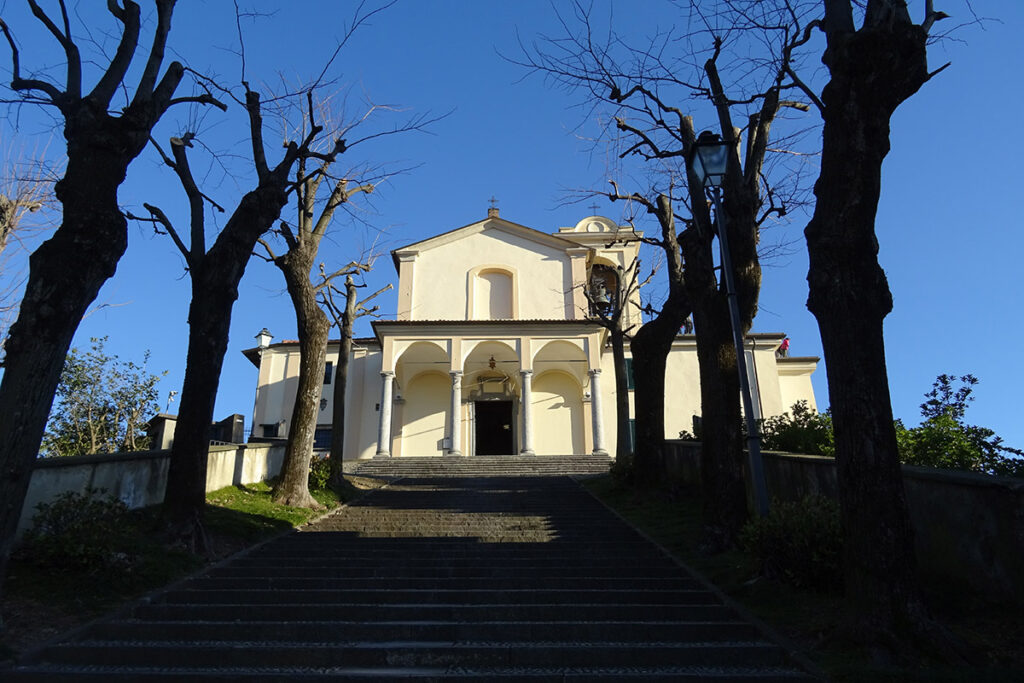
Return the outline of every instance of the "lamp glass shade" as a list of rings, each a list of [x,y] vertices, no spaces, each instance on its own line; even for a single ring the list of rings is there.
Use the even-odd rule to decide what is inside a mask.
[[[696,142],[696,152],[693,156],[692,167],[704,187],[712,186],[720,186],[724,180],[728,159],[728,143],[716,140],[712,142]]]
[[[264,327],[256,336],[258,348],[267,348],[274,336]]]

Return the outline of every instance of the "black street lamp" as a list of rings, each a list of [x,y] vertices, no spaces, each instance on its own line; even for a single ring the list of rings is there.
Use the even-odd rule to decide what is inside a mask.
[[[760,431],[754,414],[752,393],[748,374],[733,271],[725,222],[726,218],[721,205],[721,186],[725,179],[730,149],[733,143],[721,140],[719,136],[706,130],[698,138],[688,152],[688,165],[714,203],[721,250],[722,269],[726,285],[745,418],[747,427],[748,453],[755,503],[759,516],[768,515],[769,504],[760,448]]]

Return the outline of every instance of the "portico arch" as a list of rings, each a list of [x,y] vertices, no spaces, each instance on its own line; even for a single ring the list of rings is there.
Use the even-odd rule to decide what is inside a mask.
[[[564,455],[585,453],[583,387],[573,375],[561,370],[548,370],[537,375],[533,382],[532,398],[531,403],[536,434],[534,447],[537,455]]]

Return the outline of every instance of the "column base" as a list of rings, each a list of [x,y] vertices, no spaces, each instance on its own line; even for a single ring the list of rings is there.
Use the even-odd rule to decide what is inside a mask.
[[[390,452],[381,452],[379,451],[373,456],[375,460],[376,459],[388,458],[392,457],[392,456]]]
[[[446,456],[457,457],[463,457],[465,454],[459,450],[451,450],[445,454]]]
[[[592,453],[592,455],[597,456],[609,456],[609,454],[606,450],[602,449],[594,449]]]
[[[530,449],[522,449],[519,454],[522,455],[528,456],[532,456],[536,455],[535,451],[534,451]]]

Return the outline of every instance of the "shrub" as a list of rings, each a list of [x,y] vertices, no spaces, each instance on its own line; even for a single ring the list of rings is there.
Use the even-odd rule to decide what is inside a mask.
[[[635,471],[634,456],[632,452],[626,455],[617,457],[610,467],[609,474],[616,488],[630,488],[634,482],[635,476]]]
[[[87,489],[85,493],[65,492],[51,502],[37,505],[32,527],[26,533],[18,552],[19,558],[36,566],[63,570],[72,569],[90,573],[126,568],[132,564],[132,558],[128,551],[132,546],[126,540],[134,530],[127,505],[101,490]]]
[[[310,469],[308,483],[310,490],[327,490],[330,474],[330,466],[328,456],[313,455],[310,464]]]
[[[918,427],[907,429],[899,420],[895,421],[900,462],[920,466],[981,472],[1009,476],[1024,477],[1024,452],[1006,446],[993,430],[983,427],[967,424],[964,419],[967,408],[973,400],[973,387],[980,382],[972,375],[955,376],[943,373],[937,377],[930,392],[925,394],[927,401],[920,406],[924,419]]]
[[[808,496],[798,502],[775,502],[768,516],[752,520],[745,525],[740,534],[740,545],[759,561],[764,575],[801,588],[809,588],[825,592],[838,592],[841,588],[841,539],[838,504],[834,500],[821,496]]]
[[[807,401],[801,400],[794,404],[789,412],[766,419],[762,425],[762,445],[765,449],[804,454],[834,456],[834,440],[831,413],[818,413],[810,408]]]

